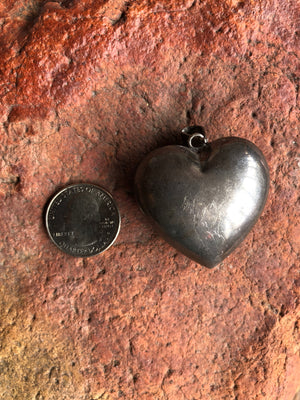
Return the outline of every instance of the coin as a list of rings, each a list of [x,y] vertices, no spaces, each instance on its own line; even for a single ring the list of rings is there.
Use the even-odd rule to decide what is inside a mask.
[[[46,216],[46,228],[51,239],[61,250],[75,257],[86,257],[95,255],[101,253],[112,245],[118,235],[120,228],[120,217],[118,209],[111,195],[104,189],[95,185],[83,183],[69,186],[58,192],[52,199],[47,207]]]

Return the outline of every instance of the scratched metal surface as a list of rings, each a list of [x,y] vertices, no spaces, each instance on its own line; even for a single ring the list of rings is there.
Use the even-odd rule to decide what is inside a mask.
[[[214,141],[204,149],[188,148],[181,146],[168,146],[155,150],[141,163],[136,176],[136,191],[141,207],[155,222],[157,227],[168,242],[192,259],[207,267],[213,267],[218,264],[237,247],[249,232],[257,220],[262,211],[267,198],[269,183],[269,176],[268,167],[261,151],[252,143],[243,139],[230,137]]]

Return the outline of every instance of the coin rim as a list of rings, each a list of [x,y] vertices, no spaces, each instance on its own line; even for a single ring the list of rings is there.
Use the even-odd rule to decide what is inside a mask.
[[[119,209],[111,193],[102,187],[98,185],[87,183],[78,183],[72,184],[67,186],[60,190],[55,194],[54,194],[49,203],[46,210],[45,218],[45,222],[46,228],[48,235],[53,243],[64,253],[76,258],[86,258],[90,257],[95,256],[104,252],[112,246],[116,240],[119,234],[121,226],[121,217]],[[75,187],[82,186],[86,186],[93,187],[102,191],[108,195],[114,204],[117,211],[118,219],[118,229],[112,242],[104,249],[94,254],[80,255],[75,255],[67,251],[59,246],[55,241],[50,231],[48,223],[48,218],[50,210],[52,205],[60,194],[69,189]]]

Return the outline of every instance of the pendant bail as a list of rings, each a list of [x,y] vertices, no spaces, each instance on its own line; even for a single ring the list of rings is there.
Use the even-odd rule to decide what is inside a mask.
[[[208,141],[208,140],[205,135],[205,131],[203,127],[195,125],[196,126],[192,126],[184,128],[181,132],[184,136],[187,141],[187,145],[192,149],[201,149],[207,145]]]

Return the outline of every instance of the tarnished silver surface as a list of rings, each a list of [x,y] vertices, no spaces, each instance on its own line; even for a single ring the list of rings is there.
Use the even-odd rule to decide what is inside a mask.
[[[269,186],[269,177],[268,166],[262,153],[254,144],[247,140],[235,137],[222,138],[211,143],[206,142],[203,135],[195,133],[188,139],[189,147],[173,145],[160,148],[150,153],[141,163],[136,173],[135,182],[136,195],[142,210],[152,218],[161,233],[170,244],[195,261],[207,267],[211,268],[218,264],[234,250],[243,240],[249,232],[259,217],[265,205]],[[199,138],[201,143],[195,144]]]

